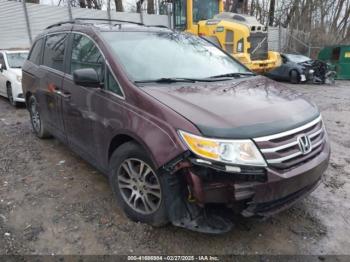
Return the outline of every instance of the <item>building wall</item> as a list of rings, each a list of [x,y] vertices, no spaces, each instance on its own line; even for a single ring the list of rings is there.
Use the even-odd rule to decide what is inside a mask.
[[[5,0],[0,0],[0,49],[21,48],[29,48],[31,44],[29,36],[22,2],[9,1]],[[39,4],[32,4],[26,3],[27,8],[31,34],[33,39],[44,29],[48,26],[57,22],[69,20],[69,15],[68,8],[66,7],[51,6]],[[85,17],[90,18],[108,18],[108,13],[104,10],[100,10],[76,8],[72,8],[72,18],[81,18]],[[165,15],[153,15],[143,14],[143,22],[148,25],[161,25],[168,26],[168,17]],[[137,22],[141,22],[141,17],[139,13],[116,12],[111,9],[111,19],[117,19]]]

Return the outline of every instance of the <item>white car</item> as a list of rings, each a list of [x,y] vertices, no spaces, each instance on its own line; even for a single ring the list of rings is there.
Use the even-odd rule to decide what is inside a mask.
[[[23,95],[21,80],[22,80],[22,66],[28,55],[28,51],[19,50],[15,51],[13,50],[9,51],[5,50],[0,50],[0,95],[7,97],[12,105],[15,106],[20,102],[25,102],[25,99]]]

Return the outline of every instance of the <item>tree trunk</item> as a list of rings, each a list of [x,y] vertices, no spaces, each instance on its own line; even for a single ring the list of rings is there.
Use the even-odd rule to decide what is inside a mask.
[[[232,1],[231,12],[237,13],[238,11],[239,5],[239,1],[241,0],[234,0]]]
[[[79,4],[80,8],[86,8],[86,4],[85,0],[79,0]]]
[[[254,15],[255,7],[255,0],[251,0],[250,11],[250,16],[253,16]]]
[[[153,14],[155,13],[154,4],[154,0],[148,0],[147,3],[147,13],[149,14]]]
[[[248,0],[233,0],[232,9],[231,7],[231,12],[238,13],[247,13],[248,5]]]
[[[123,12],[124,10],[122,0],[115,0],[116,11],[119,12]]]
[[[92,7],[92,0],[87,0],[87,6],[90,10]]]
[[[275,8],[275,0],[270,0],[269,16],[269,26],[273,26],[274,22]]]
[[[143,5],[144,0],[139,0],[136,2],[137,12],[137,13],[141,13],[142,3]]]
[[[295,0],[293,5],[288,14],[287,13],[287,17],[283,24],[283,27],[288,27],[297,9],[299,4],[299,0]]]
[[[231,0],[226,0],[225,3],[224,10],[227,12],[229,12],[231,3]]]

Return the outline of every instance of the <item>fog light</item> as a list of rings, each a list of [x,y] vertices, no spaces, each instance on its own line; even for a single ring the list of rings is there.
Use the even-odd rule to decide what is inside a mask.
[[[227,172],[232,172],[239,173],[241,172],[241,168],[236,166],[230,166],[226,165],[225,168]]]

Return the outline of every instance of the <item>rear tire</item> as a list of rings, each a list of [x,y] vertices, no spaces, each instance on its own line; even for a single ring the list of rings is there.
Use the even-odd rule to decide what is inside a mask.
[[[300,82],[300,77],[299,73],[295,70],[292,70],[290,73],[290,82],[294,84],[299,84]]]
[[[42,139],[51,137],[51,134],[47,131],[45,123],[41,118],[40,115],[38,108],[38,104],[36,98],[33,96],[32,95],[29,99],[29,107],[28,107],[30,115],[31,122],[33,130],[37,137],[41,138]]]
[[[165,201],[165,182],[163,177],[156,172],[153,164],[145,150],[141,146],[134,142],[127,142],[119,147],[112,155],[110,160],[109,177],[110,184],[117,201],[129,219],[133,221],[145,223],[158,227],[168,224],[168,219]]]
[[[18,104],[15,100],[14,102],[14,98],[13,96],[11,83],[7,83],[7,96],[9,101],[12,106],[17,107],[18,105]]]

